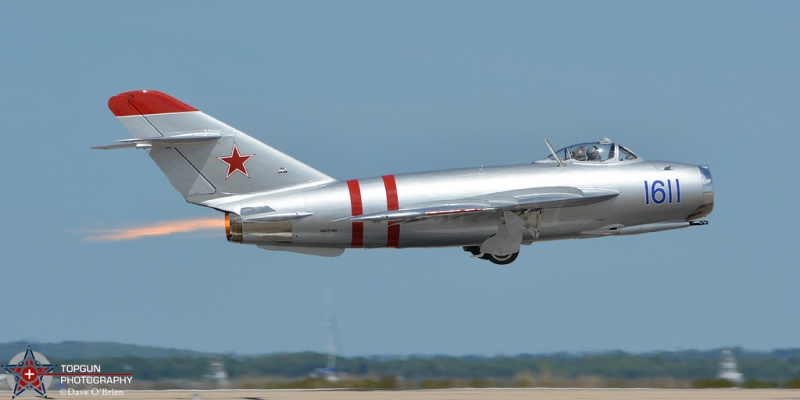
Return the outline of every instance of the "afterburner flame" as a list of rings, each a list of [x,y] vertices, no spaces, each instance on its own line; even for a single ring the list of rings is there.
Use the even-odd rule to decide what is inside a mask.
[[[148,236],[158,236],[214,229],[220,229],[220,233],[226,224],[222,218],[202,218],[198,219],[171,221],[166,221],[138,227],[111,229],[95,231],[96,235],[84,237],[84,241],[112,241],[133,240]]]

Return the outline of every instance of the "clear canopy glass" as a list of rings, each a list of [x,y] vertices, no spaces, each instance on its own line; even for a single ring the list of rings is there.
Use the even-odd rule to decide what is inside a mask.
[[[636,160],[639,157],[626,148],[604,139],[598,142],[591,142],[576,144],[560,149],[554,153],[563,161],[583,162],[592,163],[617,162]],[[546,159],[555,162],[555,158],[551,153]]]

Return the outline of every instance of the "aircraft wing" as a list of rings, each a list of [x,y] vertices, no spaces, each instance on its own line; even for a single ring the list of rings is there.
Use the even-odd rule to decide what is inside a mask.
[[[517,211],[578,206],[601,202],[618,196],[619,192],[608,189],[581,189],[573,187],[543,187],[500,192],[469,198],[422,204],[402,209],[370,213],[339,219],[335,221],[372,222],[386,221],[399,222],[409,222],[421,219],[444,216],[455,216],[478,212],[497,211]]]

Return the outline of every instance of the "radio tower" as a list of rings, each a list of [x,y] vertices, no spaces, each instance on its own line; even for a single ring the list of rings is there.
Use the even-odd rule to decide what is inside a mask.
[[[328,340],[328,344],[327,348],[328,352],[326,367],[316,369],[314,375],[329,382],[338,382],[340,379],[336,371],[337,351],[341,349],[339,341],[337,322],[333,302],[332,286],[325,286],[326,315],[326,324]]]
[[[732,352],[728,349],[724,349],[722,352],[722,357],[720,363],[719,362],[718,378],[727,380],[738,386],[744,383],[743,374],[737,370],[737,365]]]

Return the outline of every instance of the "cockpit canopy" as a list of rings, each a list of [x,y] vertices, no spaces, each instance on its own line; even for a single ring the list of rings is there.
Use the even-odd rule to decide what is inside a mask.
[[[624,147],[613,143],[610,139],[604,138],[597,142],[582,143],[562,148],[555,152],[558,157],[564,162],[589,163],[612,163],[629,162],[637,160],[642,161],[639,157],[631,151]],[[545,159],[535,162],[538,163],[544,163],[557,162],[552,154]]]

